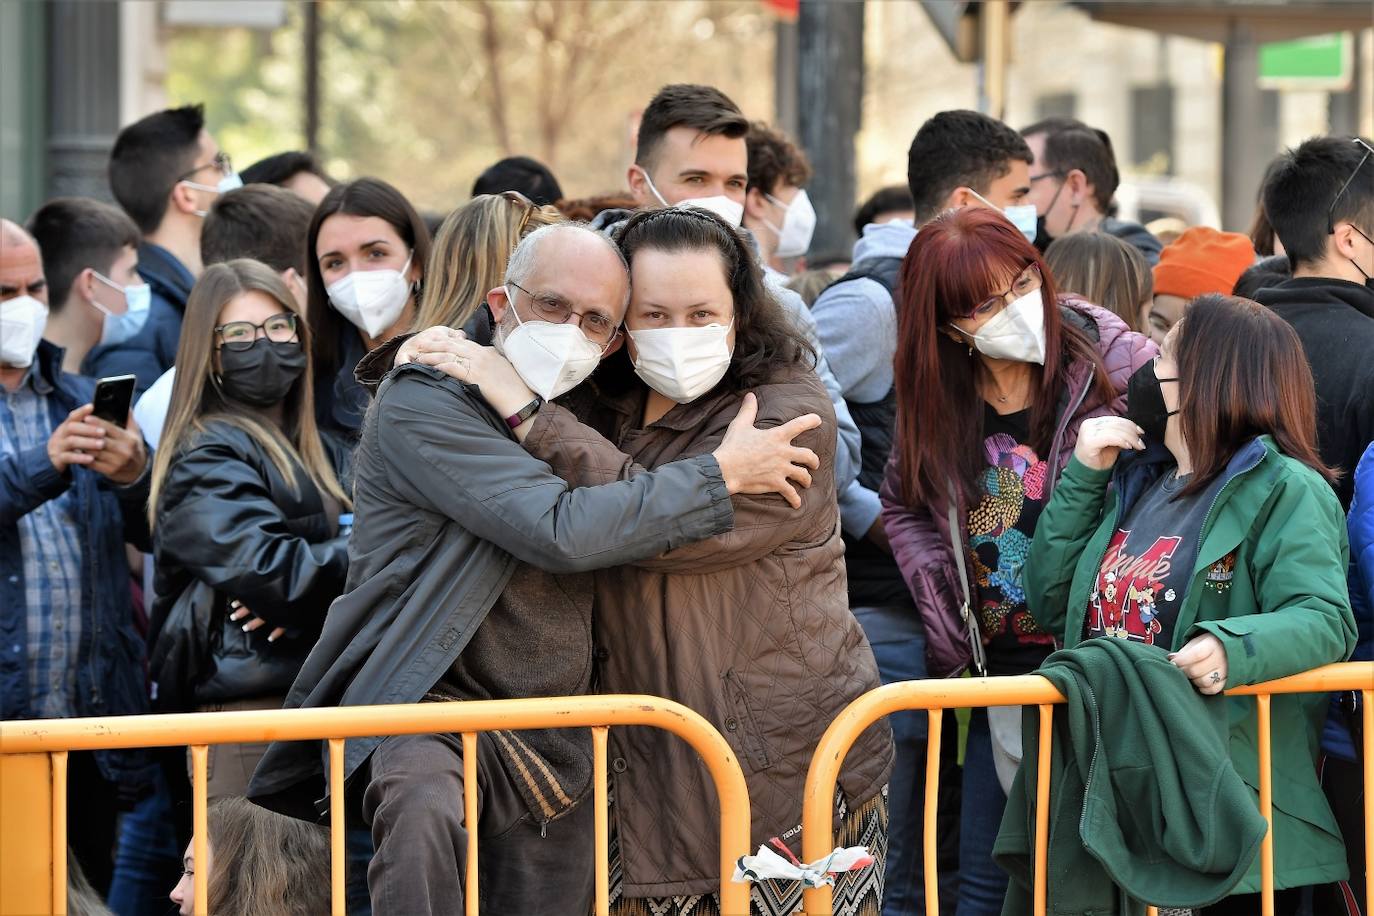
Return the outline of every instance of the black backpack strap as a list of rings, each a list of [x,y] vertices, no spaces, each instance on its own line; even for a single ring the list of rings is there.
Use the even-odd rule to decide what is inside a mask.
[[[894,297],[900,281],[900,272],[904,258],[895,256],[885,256],[865,260],[861,265],[853,269],[833,282],[827,289],[839,284],[858,279],[870,279],[882,285],[890,295]]]

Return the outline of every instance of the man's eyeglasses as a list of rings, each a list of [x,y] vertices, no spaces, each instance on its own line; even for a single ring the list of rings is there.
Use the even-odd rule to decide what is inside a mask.
[[[1360,161],[1341,187],[1337,194],[1333,199],[1328,209],[1327,220],[1327,235],[1334,234],[1334,212],[1337,204],[1361,169],[1374,153],[1374,148],[1359,137],[1355,137],[1352,141],[1364,149],[1364,154]]]
[[[501,197],[523,210],[523,214],[517,230],[517,236],[522,236],[532,216],[537,208],[536,204],[519,191],[509,190],[501,193]]]
[[[237,351],[249,350],[257,340],[257,332],[261,330],[266,339],[275,343],[291,342],[297,338],[297,316],[289,312],[284,312],[269,318],[259,325],[248,321],[233,321],[213,328],[224,348]]]
[[[581,313],[575,312],[567,302],[559,298],[536,294],[513,282],[507,281],[508,285],[524,293],[530,299],[530,312],[533,319],[555,324],[563,324],[576,315],[584,337],[604,350],[615,340],[619,332],[618,325],[610,316],[602,312],[591,310]]]
[[[1061,179],[1065,177],[1067,173],[1058,170],[1045,172],[1029,177],[1029,181],[1032,185],[1041,180],[1052,178],[1057,178]]]
[[[967,318],[981,318],[992,314],[1011,302],[1040,288],[1043,282],[1039,266],[1032,263],[1020,273],[1007,290],[989,297],[981,302],[972,310],[958,317]]]
[[[176,180],[181,181],[187,180],[199,172],[212,167],[217,169],[222,176],[227,176],[233,173],[233,168],[229,155],[220,150],[210,162],[199,165],[178,176]]]

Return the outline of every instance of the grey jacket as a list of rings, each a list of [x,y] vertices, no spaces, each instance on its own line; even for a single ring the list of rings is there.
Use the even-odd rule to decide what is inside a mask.
[[[462,652],[521,561],[557,573],[577,573],[646,559],[682,545],[729,531],[734,512],[716,460],[709,455],[678,461],[633,480],[575,490],[526,452],[473,390],[434,369],[412,364],[395,369],[384,381],[367,416],[355,460],[355,526],[349,549],[350,567],[345,593],[331,606],[321,636],[286,699],[285,708],[411,703],[419,701]],[[316,742],[274,742],[259,765],[247,793],[256,803],[310,821],[328,809],[326,745]],[[346,741],[344,778],[351,779],[381,739],[374,737]]]
[[[882,401],[894,387],[893,365],[897,341],[897,313],[893,298],[879,281],[870,278],[859,278],[835,284],[823,291],[811,307],[820,341],[844,397],[862,405]],[[867,225],[853,248],[852,270],[882,258],[904,258],[915,237],[916,229],[906,220]],[[861,539],[878,518],[882,507],[877,492],[862,485],[857,479],[841,491],[838,499],[844,533]]]
[[[846,403],[843,390],[829,364],[818,334],[817,323],[799,294],[785,286],[785,276],[762,265],[765,287],[773,296],[793,323],[795,328],[812,347],[817,357],[815,371],[827,391],[835,411],[837,441],[834,460],[834,475],[839,493],[843,493],[859,476],[861,458],[861,435]],[[600,212],[591,222],[591,226],[613,240],[634,211],[622,209],[611,209]],[[757,255],[759,246],[749,230],[741,228],[740,232]]]

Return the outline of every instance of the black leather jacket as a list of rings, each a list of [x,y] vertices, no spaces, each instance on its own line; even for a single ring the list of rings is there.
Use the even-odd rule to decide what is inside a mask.
[[[343,590],[348,568],[347,537],[337,535],[337,519],[303,469],[298,472],[295,490],[287,484],[258,442],[243,430],[224,422],[212,422],[208,430],[187,444],[170,467],[160,495],[154,531],[156,578],[150,637],[161,709],[285,694],[318,637],[329,605]],[[350,488],[350,455],[347,448],[327,434],[322,434],[326,450],[346,490]],[[237,599],[268,624],[249,634],[227,617],[229,600]],[[276,627],[287,627],[287,634],[269,644],[268,634]]]

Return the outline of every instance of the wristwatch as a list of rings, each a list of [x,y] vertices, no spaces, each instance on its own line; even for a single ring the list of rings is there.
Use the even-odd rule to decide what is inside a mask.
[[[533,400],[514,414],[504,419],[511,430],[514,430],[534,416],[541,408],[545,402],[541,396],[536,395]]]

